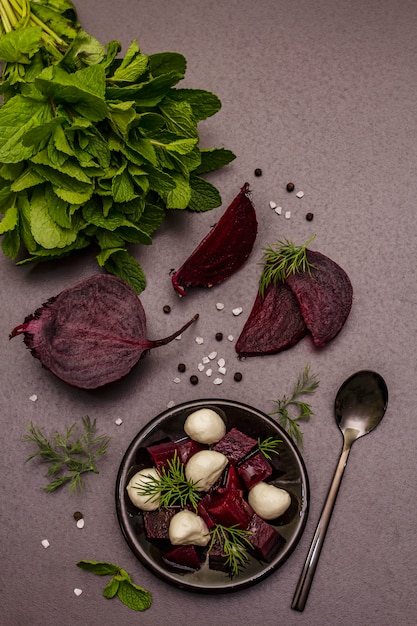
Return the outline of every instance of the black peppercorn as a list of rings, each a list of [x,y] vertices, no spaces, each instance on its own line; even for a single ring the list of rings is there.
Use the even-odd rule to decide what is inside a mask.
[[[258,168],[257,167],[254,171],[255,176],[258,177],[262,176],[262,169]]]
[[[77,521],[83,518],[83,514],[81,512],[77,511],[75,513],[74,511],[73,518]]]
[[[196,375],[192,375],[190,378],[190,383],[193,385],[197,385],[198,383],[198,377]]]
[[[234,375],[234,379],[236,382],[240,382],[242,379],[242,373],[238,372],[237,371]]]
[[[171,311],[171,307],[168,305],[164,305],[163,310],[164,313],[169,314]]]
[[[294,191],[295,187],[294,183],[290,182],[288,182],[286,188],[288,192],[290,192]]]
[[[178,371],[182,373],[186,371],[186,365],[184,363],[180,363],[179,365],[178,363]]]
[[[308,221],[312,221],[314,216],[314,214],[310,212],[306,214],[306,220]]]
[[[223,333],[219,332],[217,332],[215,336],[215,339],[218,341],[222,341],[223,337]]]

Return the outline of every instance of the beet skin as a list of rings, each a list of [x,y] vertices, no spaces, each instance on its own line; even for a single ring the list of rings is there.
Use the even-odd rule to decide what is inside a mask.
[[[62,380],[73,386],[86,389],[94,389],[119,379],[127,374],[146,351],[168,343],[185,330],[199,315],[194,316],[184,327],[169,337],[155,341],[149,341],[146,337],[146,318],[144,309],[135,292],[125,281],[108,274],[98,274],[81,281],[63,291],[59,295],[48,300],[43,306],[27,317],[22,324],[13,329],[10,338],[23,334],[25,343],[35,357],[41,361],[42,365]]]

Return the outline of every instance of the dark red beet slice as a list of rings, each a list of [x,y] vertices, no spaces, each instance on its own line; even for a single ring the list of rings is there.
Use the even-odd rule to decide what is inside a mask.
[[[245,483],[247,489],[251,489],[254,485],[268,477],[272,474],[272,467],[268,461],[260,451],[242,462],[237,469],[239,475]]]
[[[146,316],[142,305],[132,288],[125,282],[109,274],[98,274],[79,282],[52,298],[11,332],[10,338],[24,333],[24,341],[34,356],[40,360],[42,365],[62,380],[73,386],[86,389],[94,389],[119,379],[128,374],[132,368],[146,351],[165,344],[171,341],[185,330],[199,316],[197,315],[175,334],[161,340],[149,341],[146,337]]]
[[[178,446],[174,441],[170,441],[168,442],[164,442],[147,447],[146,449],[151,458],[154,465],[159,469],[163,467],[167,467],[168,460],[172,460],[176,453],[179,454]]]
[[[209,513],[208,508],[211,502],[212,497],[211,493],[207,493],[197,504],[197,510],[198,514],[205,522],[209,530],[214,527],[216,522],[211,514]]]
[[[243,459],[257,444],[257,441],[243,433],[236,428],[232,428],[214,447],[213,449],[225,455],[231,463],[236,463]]]
[[[224,487],[230,489],[237,489],[242,490],[244,489],[244,485],[241,479],[238,474],[235,466],[229,463],[228,467],[227,467],[224,479]]]
[[[244,264],[251,252],[257,235],[257,220],[255,210],[249,195],[249,184],[245,183],[238,194],[226,210],[220,219],[178,270],[174,273],[171,280],[175,290],[181,295],[186,295],[184,288],[199,286],[210,287],[224,281]]]
[[[282,536],[269,524],[255,513],[251,519],[247,529],[252,533],[248,538],[253,546],[256,556],[263,560],[268,560],[285,542]]]
[[[201,564],[196,550],[193,545],[183,545],[176,547],[163,555],[163,559],[172,565],[177,566],[181,569],[194,571],[200,569]]]
[[[223,547],[220,542],[216,539],[213,544],[208,554],[209,558],[209,568],[218,571],[229,572],[229,566],[227,565],[227,561],[228,557],[224,553]],[[248,537],[249,541],[251,539]]]
[[[264,297],[258,292],[252,309],[235,346],[236,352],[241,356],[257,356],[276,353],[295,345],[306,333],[306,327],[297,299],[289,287],[285,283],[279,282],[274,285],[270,285],[265,292]]]
[[[148,539],[169,539],[169,525],[172,518],[179,510],[178,508],[165,508],[152,511],[142,511],[144,523],[145,532]]]
[[[253,514],[253,511],[247,502],[243,498],[240,490],[222,489],[218,489],[213,495],[207,506],[208,513],[220,524],[224,526],[229,527],[236,525],[242,529],[246,529]]]
[[[287,283],[297,298],[305,324],[311,333],[314,344],[319,347],[324,346],[337,335],[345,323],[351,309],[353,292],[351,282],[345,271],[332,260],[319,252],[306,250],[307,259],[313,266],[310,271],[310,275],[307,271],[294,273],[287,279]]]
[[[206,447],[196,442],[189,438],[185,438],[187,439],[180,440],[176,442],[177,447],[180,459],[182,464],[185,465],[191,456],[197,452],[207,448]]]

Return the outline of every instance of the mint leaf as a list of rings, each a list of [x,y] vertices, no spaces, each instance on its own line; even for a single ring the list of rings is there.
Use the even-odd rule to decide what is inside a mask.
[[[30,215],[30,224],[32,233],[34,238],[37,243],[47,249],[52,248],[62,248],[69,245],[74,242],[77,237],[77,232],[69,228],[63,228],[54,221],[49,212],[43,188],[36,188],[33,193],[31,202]]]
[[[106,260],[104,267],[110,273],[122,279],[130,285],[138,293],[144,290],[146,285],[146,279],[143,271],[139,263],[126,251],[116,251]]]
[[[141,587],[138,586],[133,583],[123,579],[120,583],[117,594],[123,604],[136,611],[143,611],[149,608],[152,603],[152,599],[150,593]]]
[[[197,176],[192,176],[190,179],[191,190],[192,190],[190,202],[188,208],[193,211],[201,212],[210,210],[221,205],[221,198],[217,189],[209,182]]]
[[[42,32],[41,27],[29,27],[25,29],[13,30],[6,34],[2,34],[0,41],[0,60],[10,63],[17,63],[28,64],[30,59],[40,48],[40,43]]]
[[[0,107],[0,162],[9,163],[15,163],[31,157],[35,149],[31,146],[24,146],[22,142],[22,138],[27,131],[52,119],[52,111],[48,102],[40,100],[36,100],[26,97],[20,95],[16,95]]]
[[[118,592],[120,584],[119,580],[115,578],[112,578],[108,584],[106,586],[103,591],[103,596],[109,599],[113,598]]]
[[[89,572],[93,573],[99,576],[110,575],[114,575],[119,573],[120,569],[118,566],[111,563],[105,562],[100,562],[89,560],[83,560],[77,563],[77,567]]]
[[[200,153],[201,158],[201,162],[195,170],[196,175],[210,172],[218,169],[228,164],[236,158],[232,151],[221,148],[219,149],[202,149]]]
[[[169,94],[169,99],[181,102],[186,101],[190,106],[195,120],[198,121],[203,120],[213,115],[219,111],[221,107],[221,103],[218,97],[214,94],[205,90],[193,89],[177,89]]]

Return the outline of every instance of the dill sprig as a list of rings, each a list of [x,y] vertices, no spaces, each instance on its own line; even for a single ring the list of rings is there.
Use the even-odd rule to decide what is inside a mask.
[[[39,448],[27,458],[25,462],[37,458],[50,465],[46,475],[51,481],[42,489],[47,492],[52,492],[66,484],[73,493],[83,487],[83,475],[88,472],[99,473],[96,466],[96,459],[105,454],[110,438],[104,435],[96,435],[96,422],[87,416],[82,418],[84,433],[77,432],[75,423],[67,429],[63,435],[54,431],[50,442],[38,426],[31,423],[26,425],[28,431],[23,437],[23,441],[36,444]]]
[[[312,264],[308,261],[306,252],[307,246],[315,239],[315,233],[310,239],[301,246],[297,246],[291,241],[286,239],[264,249],[263,266],[263,270],[260,278],[259,291],[263,298],[266,290],[271,284],[275,284],[279,281],[283,282],[292,274],[299,272],[306,272],[311,273]]]
[[[228,567],[231,577],[238,575],[240,570],[245,567],[249,560],[248,550],[252,549],[253,546],[248,537],[253,533],[250,531],[241,529],[236,525],[230,527],[226,527],[220,524],[216,524],[210,531],[211,539],[208,549],[209,553],[217,541],[220,545],[226,560],[226,566]]]
[[[258,437],[258,448],[267,460],[272,460],[272,454],[279,454],[278,447],[282,440],[271,437],[269,437],[262,440]]]
[[[310,406],[307,402],[297,399],[304,394],[311,394],[317,389],[319,382],[316,375],[310,373],[309,363],[305,365],[304,371],[299,376],[292,393],[289,397],[285,396],[280,400],[273,401],[277,404],[277,409],[270,414],[274,415],[278,415],[278,420],[281,425],[297,443],[303,446],[303,434],[298,423],[299,420],[307,420],[314,414]],[[290,406],[297,411],[297,415],[291,416],[289,412]]]
[[[186,479],[185,472],[185,468],[176,452],[173,458],[167,461],[167,467],[162,467],[158,472],[158,478],[149,475],[146,482],[133,484],[139,495],[152,497],[159,496],[159,508],[190,505],[196,510],[201,496],[194,483]]]

